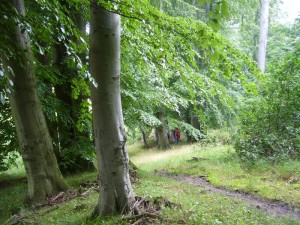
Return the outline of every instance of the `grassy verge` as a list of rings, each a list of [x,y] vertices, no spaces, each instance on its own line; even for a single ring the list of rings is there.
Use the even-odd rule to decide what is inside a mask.
[[[139,167],[148,172],[159,170],[166,170],[172,173],[179,174],[187,174],[193,176],[205,176],[213,185],[220,186],[233,190],[241,190],[247,192],[273,200],[280,200],[296,206],[300,206],[300,161],[290,161],[275,165],[262,161],[258,164],[250,168],[240,164],[239,160],[234,153],[234,149],[229,145],[201,147],[199,144],[179,146],[175,149],[166,151],[159,151],[155,149],[144,151],[137,145],[131,147],[129,151],[132,161]],[[194,156],[195,160],[192,159]]]
[[[282,218],[280,219],[268,216],[260,210],[243,203],[240,199],[228,197],[207,191],[199,187],[195,187],[185,183],[174,181],[174,180],[157,176],[143,174],[142,177],[141,183],[136,186],[135,189],[138,194],[152,198],[157,196],[161,196],[177,204],[178,206],[174,208],[165,208],[163,212],[164,218],[170,222],[160,223],[163,224],[174,224],[169,221],[178,221],[173,223],[176,224],[181,221],[184,224],[261,224],[299,224],[299,222],[291,220],[287,218]]]

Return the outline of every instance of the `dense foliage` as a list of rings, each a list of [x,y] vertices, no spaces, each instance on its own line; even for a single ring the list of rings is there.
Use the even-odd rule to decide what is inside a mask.
[[[238,133],[238,139],[236,143],[236,148],[240,157],[245,160],[255,161],[262,157],[276,161],[282,159],[286,159],[290,158],[297,159],[300,157],[300,85],[300,63],[299,59],[300,53],[300,42],[297,36],[299,32],[300,25],[299,20],[287,34],[285,31],[285,36],[290,35],[293,41],[285,45],[285,49],[280,49],[278,55],[282,54],[283,58],[277,58],[269,64],[269,74],[266,75],[266,81],[260,84],[261,89],[258,97],[246,101],[240,117],[241,123],[241,127]]]
[[[240,115],[241,126],[236,146],[240,157],[255,159],[261,156],[273,157],[278,154],[299,157],[299,106],[297,102],[299,86],[297,42],[292,45],[282,44],[296,39],[298,28],[291,30],[283,26],[270,30],[268,75],[262,78],[253,60],[245,55],[255,58],[258,38],[258,21],[259,3],[254,0],[225,1],[205,0],[198,1],[190,0],[148,0],[140,1],[124,0],[106,1],[98,1],[98,6],[122,15],[121,74],[123,111],[128,133],[134,135],[139,132],[149,133],[154,128],[161,126],[162,122],[155,116],[158,111],[165,111],[169,129],[179,127],[182,131],[195,140],[203,139],[203,127],[216,128],[236,125],[236,114]],[[2,44],[0,50],[0,102],[7,102],[12,83],[6,74],[11,69],[4,66],[3,59],[17,55],[12,43],[5,34],[11,23],[17,23],[29,32],[34,57],[34,64],[38,81],[38,89],[49,129],[58,158],[63,168],[70,164],[77,164],[75,159],[78,154],[84,158],[90,158],[93,150],[89,85],[91,81],[88,70],[88,7],[89,1],[58,0],[51,2],[36,0],[26,2],[27,14],[25,18],[18,18],[6,3],[1,3],[0,26],[3,30],[0,39]],[[1,106],[0,125],[0,161],[4,166],[17,150],[17,141],[9,105]],[[272,0],[272,19],[276,14],[276,0]],[[256,96],[258,83],[260,87],[259,95]],[[284,39],[288,33],[290,38]],[[278,32],[282,33],[278,39]]]

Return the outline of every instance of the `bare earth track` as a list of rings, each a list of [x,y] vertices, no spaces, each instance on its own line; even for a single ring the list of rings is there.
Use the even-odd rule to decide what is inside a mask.
[[[246,202],[255,207],[275,216],[282,217],[286,216],[296,220],[300,220],[300,207],[294,207],[282,202],[277,201],[273,201],[257,197],[250,194],[239,191],[231,191],[224,188],[214,186],[209,183],[205,178],[201,177],[193,177],[186,175],[182,174],[176,175],[178,174],[172,174],[164,172],[160,172],[159,175],[162,176],[172,178],[178,181],[182,182],[186,182],[192,185],[204,187],[206,190],[228,196],[238,198]]]

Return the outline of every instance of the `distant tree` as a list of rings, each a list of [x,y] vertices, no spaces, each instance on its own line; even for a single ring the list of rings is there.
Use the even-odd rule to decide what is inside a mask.
[[[156,126],[157,138],[157,147],[160,149],[166,149],[170,148],[170,144],[169,142],[167,133],[168,133],[166,117],[165,112],[162,110],[156,113],[156,117],[161,121],[161,125],[157,127]]]
[[[260,32],[259,39],[258,58],[258,66],[263,72],[265,71],[266,63],[266,56],[267,46],[268,34],[269,14],[269,10],[270,0],[260,0],[260,7],[261,5],[260,12]]]

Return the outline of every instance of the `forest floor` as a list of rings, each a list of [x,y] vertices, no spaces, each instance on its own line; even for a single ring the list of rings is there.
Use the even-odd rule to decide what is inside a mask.
[[[173,146],[174,149],[162,152],[154,149],[146,150],[142,151],[137,148],[132,147],[129,151],[132,160],[136,165],[154,176],[169,178],[189,185],[201,189],[200,194],[195,195],[191,201],[195,202],[200,195],[207,194],[219,194],[235,205],[235,200],[245,203],[247,206],[237,206],[245,209],[249,207],[265,214],[275,218],[289,218],[295,221],[295,224],[300,224],[300,161],[288,161],[275,164],[267,162],[263,160],[259,161],[254,165],[247,165],[240,162],[235,153],[231,145],[217,144],[205,146],[200,144],[190,145]],[[291,223],[279,221],[273,222],[261,220],[251,220],[247,222],[247,217],[243,214],[244,218],[239,221],[245,224],[287,224]],[[232,220],[221,219],[224,224],[231,224]],[[220,204],[224,204],[221,199]],[[224,213],[228,213],[225,208]],[[235,213],[232,215],[236,217]],[[239,224],[235,222],[232,224]]]
[[[142,216],[134,217],[128,216],[90,219],[90,215],[98,201],[99,195],[98,191],[97,172],[79,174],[67,177],[67,181],[73,188],[69,191],[52,196],[43,206],[35,209],[28,208],[24,203],[27,190],[24,170],[19,173],[6,173],[0,174],[0,224],[31,224],[52,225],[83,224],[87,225],[98,224],[112,225],[145,224],[189,224],[193,225],[204,224],[241,224],[300,225],[300,161],[290,161],[275,165],[264,162],[248,169],[236,158],[232,145],[216,145],[202,146],[197,144],[189,145],[182,143],[169,150],[163,151],[153,148],[144,150],[141,144],[129,146],[130,159],[139,169],[138,173],[139,177],[133,184],[137,204],[143,205],[148,208]]]
[[[172,174],[165,172],[161,172],[157,175],[169,177],[178,181],[182,182],[186,182],[192,185],[204,187],[206,190],[228,196],[240,199],[245,202],[253,206],[274,216],[281,217],[286,216],[300,221],[300,207],[292,206],[287,203],[267,199],[255,196],[245,192],[237,190],[235,191],[228,190],[224,188],[215,186],[210,184],[208,180],[204,177],[194,177],[183,174]]]

